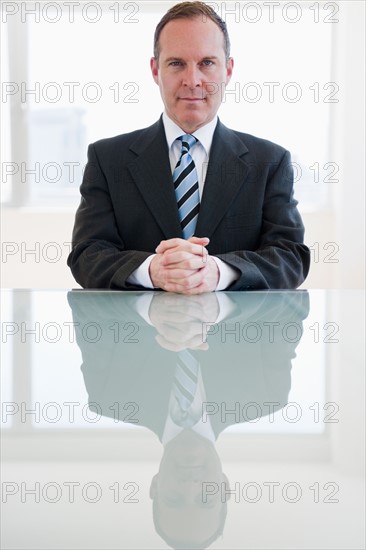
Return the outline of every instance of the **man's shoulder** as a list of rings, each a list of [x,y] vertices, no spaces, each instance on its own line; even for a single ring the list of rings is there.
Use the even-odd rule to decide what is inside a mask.
[[[260,148],[264,150],[270,151],[274,151],[278,152],[280,151],[284,152],[287,150],[283,146],[270,140],[256,136],[251,134],[235,131],[236,135],[245,143],[247,144],[248,148]]]
[[[133,143],[137,142],[142,139],[146,141],[154,139],[154,138],[159,130],[161,123],[159,119],[158,121],[151,125],[145,128],[138,129],[133,131],[121,134],[111,137],[101,139],[93,143],[92,145],[96,150],[101,151],[113,151],[117,149],[120,151],[124,148],[129,148]]]
[[[287,152],[286,148],[268,139],[266,139],[247,133],[231,129],[220,123],[219,132],[222,136],[226,134],[225,138],[231,137],[231,139],[237,139],[247,148],[248,152],[256,156],[277,157],[282,157]]]

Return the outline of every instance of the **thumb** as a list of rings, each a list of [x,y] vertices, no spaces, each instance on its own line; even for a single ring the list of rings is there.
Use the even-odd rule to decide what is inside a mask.
[[[204,246],[206,246],[209,244],[210,240],[209,238],[205,237],[198,237],[194,236],[190,238],[189,237],[188,241],[194,244],[200,244]]]

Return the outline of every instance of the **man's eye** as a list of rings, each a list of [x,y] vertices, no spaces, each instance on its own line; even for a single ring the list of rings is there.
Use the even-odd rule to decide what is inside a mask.
[[[179,61],[172,61],[168,64],[171,66],[180,66],[181,64],[181,62]]]
[[[212,60],[203,60],[202,64],[206,66],[210,66],[214,64]]]

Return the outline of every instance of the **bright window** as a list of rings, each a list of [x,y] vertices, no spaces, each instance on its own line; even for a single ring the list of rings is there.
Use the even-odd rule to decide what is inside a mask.
[[[79,188],[86,159],[87,144],[96,140],[147,126],[159,117],[162,107],[159,91],[152,79],[149,66],[154,28],[171,3],[133,2],[88,2],[72,7],[72,3],[11,3],[19,9],[14,14],[9,7],[3,9],[4,46],[9,45],[2,49],[4,59],[2,101],[4,128],[3,133],[2,202],[15,205],[78,206]],[[237,2],[208,2],[226,20],[231,38],[235,69],[219,113],[221,120],[231,128],[269,139],[291,150],[296,180],[295,192],[303,211],[316,211],[327,207],[329,189],[338,179],[338,167],[331,157],[331,108],[339,101],[340,91],[332,78],[332,32],[341,15],[336,2],[321,3]],[[10,124],[12,129],[10,147]]]

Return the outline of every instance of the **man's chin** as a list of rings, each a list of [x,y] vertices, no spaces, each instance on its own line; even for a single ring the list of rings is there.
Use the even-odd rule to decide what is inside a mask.
[[[176,119],[178,126],[188,133],[192,133],[204,125],[211,121],[207,115],[202,113],[202,103],[201,106],[197,105],[188,105],[185,111],[184,115],[180,116],[179,119]]]

